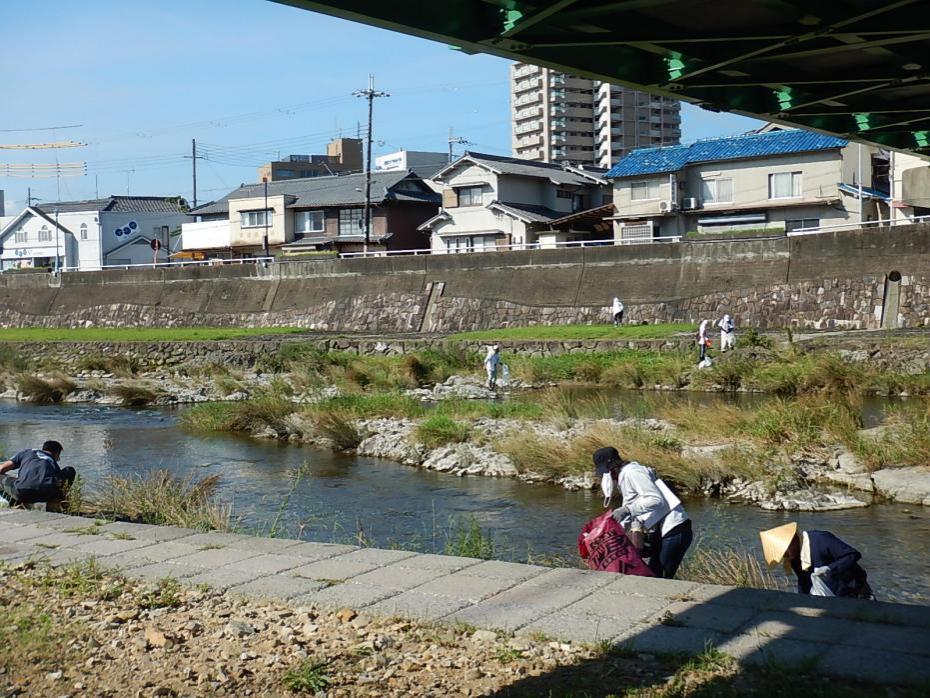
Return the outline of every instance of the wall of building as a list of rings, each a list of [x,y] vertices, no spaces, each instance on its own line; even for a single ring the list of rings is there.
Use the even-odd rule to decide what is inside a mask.
[[[265,197],[259,197],[230,199],[229,206],[230,237],[233,245],[238,246],[262,246],[265,232],[265,226],[243,228],[241,224],[241,211],[265,210]],[[267,197],[267,207],[273,210],[272,221],[268,228],[269,245],[280,245],[293,239],[293,216],[286,215],[284,195]]]
[[[610,298],[623,298],[630,321],[691,321],[729,311],[741,326],[778,327],[879,327],[887,275],[894,270],[902,275],[897,322],[903,326],[930,326],[930,224],[887,229],[869,229],[791,238],[686,242],[673,245],[648,245],[454,255],[394,257],[298,262],[265,267],[245,265],[172,269],[66,273],[59,279],[46,275],[0,275],[0,326],[166,326],[299,326],[312,329],[375,332],[447,331],[540,323],[607,322]]]

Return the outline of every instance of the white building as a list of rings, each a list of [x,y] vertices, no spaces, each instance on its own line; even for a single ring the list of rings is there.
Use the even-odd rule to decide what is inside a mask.
[[[428,178],[444,167],[449,163],[449,158],[447,153],[425,151],[400,150],[395,152],[379,156],[374,159],[374,171],[411,171],[421,177]]]
[[[511,66],[511,97],[512,147],[514,155],[521,158],[557,163],[563,161],[591,164],[607,168],[635,148],[677,144],[681,136],[680,102],[631,89],[567,74],[551,69],[529,64],[516,63]]]
[[[155,257],[151,241],[158,239],[162,248],[158,253],[158,261],[167,261],[169,249],[177,241],[181,225],[187,218],[183,212],[183,202],[176,198],[132,196],[112,196],[101,199],[34,205],[6,220],[0,231],[0,268],[52,268],[56,266],[56,258],[61,267],[94,270],[107,266],[151,263]]]
[[[611,213],[609,185],[602,178],[604,171],[476,153],[467,153],[434,176],[433,181],[442,187],[442,208],[438,214],[421,225],[420,230],[431,232],[431,249],[433,253],[448,253],[495,250],[499,247],[528,249],[554,246],[558,243],[608,238],[611,226],[603,224],[603,218]],[[584,215],[584,211],[598,211],[592,220]]]

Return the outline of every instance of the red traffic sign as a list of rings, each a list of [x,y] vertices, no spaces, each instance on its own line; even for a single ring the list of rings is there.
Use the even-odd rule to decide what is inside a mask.
[[[160,240],[156,239],[152,239],[150,242],[150,246],[154,251],[158,251],[162,248],[162,244]]]

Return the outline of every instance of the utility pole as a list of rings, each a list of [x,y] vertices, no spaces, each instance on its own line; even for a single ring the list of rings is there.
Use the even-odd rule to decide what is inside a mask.
[[[375,98],[391,96],[386,92],[374,90],[374,76],[370,73],[369,78],[368,90],[357,90],[351,93],[355,96],[367,99],[368,107],[367,150],[365,167],[366,171],[365,201],[364,212],[364,241],[363,252],[367,254],[370,242],[371,174],[373,103]]]
[[[263,213],[264,225],[263,248],[263,256],[267,258],[269,255],[269,241],[268,226],[269,222],[268,218],[269,214],[268,207],[268,178],[263,176],[262,180],[264,185],[264,209]]]
[[[448,161],[450,164],[453,160],[453,145],[457,144],[460,145],[469,145],[472,143],[463,137],[453,135],[453,127],[450,126],[449,130],[448,145]]]
[[[204,157],[197,154],[196,147],[196,140],[192,138],[191,156],[184,156],[184,158],[192,160],[192,171],[193,203],[193,208],[197,208],[197,172],[196,165],[197,159],[204,159]]]
[[[55,217],[55,242],[56,246],[55,265],[55,274],[60,275],[61,264],[60,257],[60,246],[59,209],[61,196],[60,195],[60,171],[57,166],[58,164],[56,158],[56,188],[57,192],[56,196]]]
[[[32,206],[32,204],[31,187],[27,187],[27,208]]]

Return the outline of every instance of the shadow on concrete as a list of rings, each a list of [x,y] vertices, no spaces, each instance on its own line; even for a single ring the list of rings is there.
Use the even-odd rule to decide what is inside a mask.
[[[869,697],[883,695],[915,697],[930,695],[930,607],[808,596],[755,589],[700,586],[690,594],[682,594],[668,609],[612,638],[601,640],[599,657],[520,679],[491,695],[503,697],[544,696],[574,698],[621,695],[638,688],[651,696],[799,696]],[[590,616],[578,615],[578,623],[595,622]],[[675,673],[687,668],[690,679]],[[642,597],[630,597],[630,604]]]

